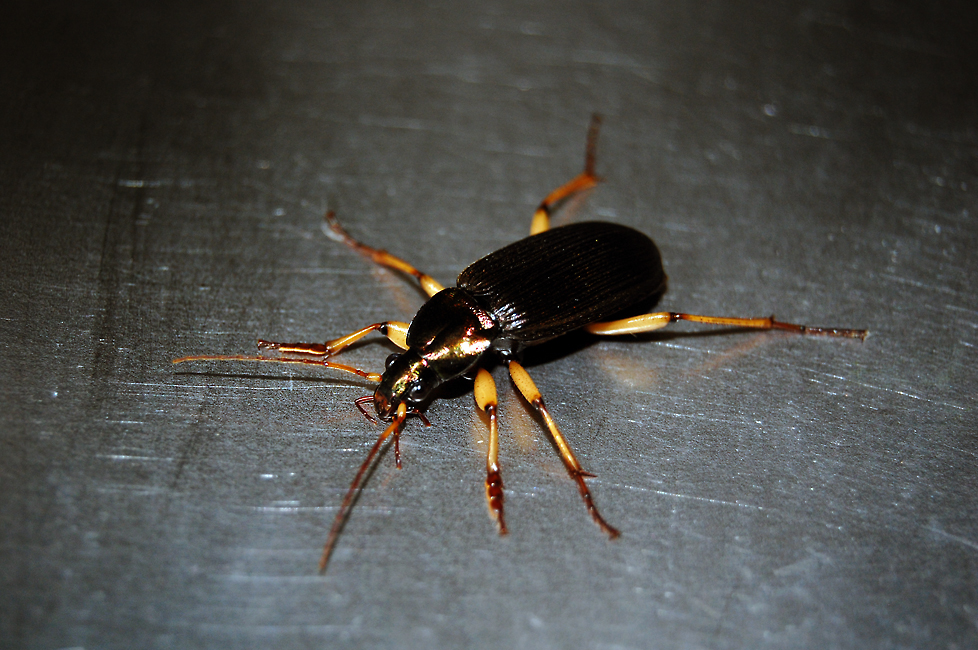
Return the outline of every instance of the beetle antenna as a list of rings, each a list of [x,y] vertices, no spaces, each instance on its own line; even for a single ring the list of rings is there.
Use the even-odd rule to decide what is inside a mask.
[[[363,481],[383,445],[392,434],[397,438],[408,414],[406,404],[400,403],[391,423],[377,439],[353,480],[338,511],[324,547],[323,552],[319,565],[320,574],[324,573],[339,535],[348,519],[353,505],[361,491]]]
[[[276,358],[242,355],[191,355],[174,359],[171,363],[176,364],[194,361],[249,361],[279,363],[303,364],[335,369],[357,375],[367,380],[380,383],[382,374],[365,371],[349,365],[334,362],[324,359],[282,358]]]

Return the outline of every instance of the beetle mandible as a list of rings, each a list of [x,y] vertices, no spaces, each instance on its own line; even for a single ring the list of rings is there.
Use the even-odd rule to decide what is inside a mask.
[[[324,572],[353,503],[378,453],[393,439],[396,466],[401,467],[398,440],[406,418],[413,415],[425,420],[424,411],[440,385],[459,376],[472,379],[477,407],[488,415],[489,433],[485,488],[487,503],[501,535],[507,534],[503,505],[504,495],[498,456],[497,398],[494,381],[483,365],[490,355],[505,364],[518,391],[540,416],[592,519],[612,540],[620,535],[598,512],[585,479],[594,475],[585,471],[545,406],[544,399],[520,361],[525,348],[582,328],[598,337],[648,332],[680,320],[736,327],[785,330],[801,334],[865,339],[867,330],[813,327],[776,321],[773,316],[761,318],[716,317],[673,312],[646,313],[666,290],[666,278],[656,244],[644,234],[624,226],[602,222],[584,222],[550,229],[551,212],[569,198],[593,187],[600,181],[593,168],[600,117],[594,114],[588,133],[584,171],[546,196],[534,213],[529,236],[481,258],[462,271],[455,287],[447,288],[409,263],[381,249],[373,248],[349,236],[331,211],[325,216],[324,233],[385,266],[414,277],[428,297],[410,324],[397,321],[376,322],[350,334],[324,343],[281,343],[258,340],[259,356],[233,355],[194,355],[174,359],[174,363],[207,360],[255,361],[317,365],[355,374],[378,384],[373,394],[354,401],[358,408],[373,421],[364,404],[371,402],[379,419],[390,422],[377,439],[354,478],[335,517],[319,562],[320,572]],[[384,373],[369,372],[329,360],[373,331],[380,332],[404,352],[390,355]]]

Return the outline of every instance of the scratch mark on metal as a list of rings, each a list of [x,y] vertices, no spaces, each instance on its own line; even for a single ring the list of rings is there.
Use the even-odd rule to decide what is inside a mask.
[[[663,496],[673,497],[679,499],[692,500],[705,502],[713,504],[730,506],[760,511],[767,510],[767,507],[739,502],[732,502],[713,498],[696,496],[670,492],[659,490],[619,484],[611,484],[629,490],[655,494]]]
[[[894,388],[890,388],[857,381],[841,376],[815,370],[815,369],[798,366],[799,369],[808,371],[814,374],[829,378],[846,382],[854,385],[879,391],[891,393],[934,404],[964,411],[968,410],[966,407],[937,400],[930,399],[923,396]],[[819,381],[816,379],[811,379],[811,381]]]
[[[978,543],[964,537],[952,534],[935,527],[929,526],[927,529],[939,535],[973,549],[978,551]]]

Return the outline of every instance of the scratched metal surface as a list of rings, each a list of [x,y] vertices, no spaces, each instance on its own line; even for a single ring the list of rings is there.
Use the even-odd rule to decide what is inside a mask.
[[[0,140],[0,339],[0,636],[10,648],[100,647],[964,648],[978,645],[975,396],[978,113],[973,18],[963,4],[823,2],[756,3],[574,2],[384,3],[17,3],[0,26],[3,136]],[[329,204],[354,234],[416,262],[445,283],[476,257],[524,235],[536,201],[580,169],[588,115],[605,115],[598,166],[607,181],[565,219],[601,218],[637,227],[658,240],[671,281],[663,308],[726,315],[777,315],[800,322],[870,328],[867,342],[816,340],[771,333],[718,333],[687,326],[641,340],[571,341],[542,351],[529,366],[586,468],[600,509],[625,534],[610,544],[591,522],[552,449],[498,368],[509,539],[497,537],[483,501],[484,432],[467,393],[435,404],[428,429],[413,421],[403,436],[403,471],[385,456],[354,512],[325,578],[313,570],[336,506],[377,431],[351,405],[368,387],[333,373],[237,364],[170,365],[175,355],[250,352],[256,339],[321,340],[382,319],[409,319],[422,300],[416,288],[321,235],[320,215]],[[375,342],[348,353],[351,363],[379,369],[389,347]]]

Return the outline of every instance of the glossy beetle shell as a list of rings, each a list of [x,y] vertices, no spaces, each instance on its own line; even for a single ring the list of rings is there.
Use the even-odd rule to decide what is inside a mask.
[[[457,285],[469,293],[486,308],[500,326],[503,336],[523,344],[531,344],[564,334],[589,324],[650,307],[665,289],[665,277],[658,249],[650,238],[640,232],[622,225],[603,222],[584,222],[556,228],[525,238],[496,251],[471,264],[459,275]]]

